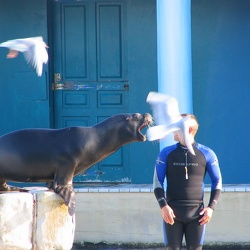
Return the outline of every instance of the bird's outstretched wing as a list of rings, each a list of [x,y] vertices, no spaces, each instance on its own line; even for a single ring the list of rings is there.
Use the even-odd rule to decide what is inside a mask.
[[[23,52],[26,60],[28,64],[34,68],[38,76],[42,75],[43,64],[46,64],[48,61],[48,54],[46,48],[48,47],[45,42],[44,42],[42,37],[29,37],[31,38],[27,38],[11,40],[1,43],[0,42],[0,47],[5,47],[10,49],[10,53],[6,56],[9,58],[13,58],[17,56],[18,52]]]
[[[156,123],[156,126],[148,128],[147,133],[147,137],[149,141],[157,140],[162,139],[172,132],[177,131],[181,131],[184,141],[189,151],[194,155],[195,155],[189,135],[189,127],[195,124],[195,122],[190,116],[182,117],[179,111],[178,104],[177,100],[173,97],[159,93],[153,92],[149,92],[148,96],[146,101],[150,104],[153,112],[153,116]]]
[[[155,92],[150,92],[147,97],[147,101],[151,106],[153,113],[154,119],[157,125],[163,125],[168,126],[182,119],[182,117],[179,111],[178,103],[176,99],[174,97]]]

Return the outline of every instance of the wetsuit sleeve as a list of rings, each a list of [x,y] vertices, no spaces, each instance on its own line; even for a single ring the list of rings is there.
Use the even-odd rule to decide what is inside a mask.
[[[163,153],[162,151],[158,156],[156,160],[154,175],[153,180],[153,187],[155,196],[159,204],[160,208],[161,208],[168,204],[167,203],[165,196],[164,187],[164,182],[166,174],[167,166],[166,162],[166,158]]]
[[[210,198],[208,206],[214,209],[217,203],[221,192],[222,186],[222,179],[220,170],[218,160],[214,152],[212,151],[210,152],[211,156],[207,163],[207,171],[210,177],[211,181],[211,191]]]

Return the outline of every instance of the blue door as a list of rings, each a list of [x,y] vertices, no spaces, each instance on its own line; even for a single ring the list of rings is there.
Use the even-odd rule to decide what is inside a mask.
[[[115,114],[128,112],[128,106],[129,84],[126,73],[126,42],[124,38],[126,36],[125,13],[125,1],[121,1],[103,2],[99,1],[86,1],[82,2],[70,1],[55,1],[53,8],[53,17],[54,21],[53,38],[54,81],[53,86],[55,127],[60,128],[72,126],[91,126]],[[75,181],[116,181],[120,182],[129,179],[129,169],[128,146],[124,146],[114,154],[75,178]]]
[[[21,52],[15,59],[5,59],[8,52],[7,48],[0,48],[0,102],[1,110],[0,135],[16,130],[24,128],[50,128],[50,99],[49,101],[50,92],[48,72],[48,64],[44,65],[42,77],[38,77],[32,67],[28,66]],[[0,0],[0,43],[7,40],[37,36],[42,36],[45,42],[48,43],[47,28],[47,2],[41,0],[37,1],[29,0],[22,1],[10,0]]]

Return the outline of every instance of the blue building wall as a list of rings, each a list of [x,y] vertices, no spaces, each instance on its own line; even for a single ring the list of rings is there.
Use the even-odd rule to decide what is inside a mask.
[[[250,43],[250,0],[191,0],[192,42],[192,59],[193,107],[194,113],[199,119],[200,127],[197,137],[197,141],[211,147],[218,155],[222,171],[224,183],[249,183],[250,170],[248,166],[248,160],[250,153],[250,147],[248,141],[250,137],[249,95],[250,89],[249,81],[250,77],[249,65]],[[11,60],[5,60],[6,50],[0,49],[0,97],[1,113],[0,134],[16,129],[27,127],[47,127],[51,126],[50,116],[51,112],[51,106],[50,93],[48,85],[48,75],[41,79],[34,78],[39,82],[33,82],[33,73],[23,61],[23,57]],[[32,1],[0,0],[0,41],[20,37],[25,37],[36,35],[42,35],[47,41],[49,30],[47,20],[47,2],[42,0]],[[152,169],[150,165],[145,174],[140,176],[140,183],[151,181]],[[140,110],[150,111],[147,103],[141,104],[146,96],[139,96]],[[26,74],[26,81],[20,81],[20,77],[14,72],[15,67],[19,68],[20,74]],[[146,167],[140,165],[140,158],[138,158],[138,169],[133,169],[133,175],[138,175],[140,169]],[[143,80],[141,86],[149,91],[157,90],[157,81],[155,81],[155,89],[148,86],[143,86]],[[129,1],[129,7],[132,2],[138,7],[143,1]],[[145,27],[152,29],[149,25],[145,26],[142,21],[143,28],[142,32],[146,32]],[[158,151],[158,144],[152,144],[153,150]],[[154,65],[148,64],[148,70],[157,66],[155,61]],[[140,81],[139,73],[134,76],[136,82]],[[135,150],[138,145],[133,143],[130,150]],[[149,48],[151,57],[156,48]],[[140,150],[144,152],[147,148],[145,143]],[[135,36],[134,38],[139,46],[139,37]],[[22,112],[21,107],[25,107],[26,111]],[[142,53],[141,60],[146,60]],[[154,21],[154,14],[150,18]],[[48,72],[47,65],[44,72]],[[28,116],[33,117],[27,121]],[[129,55],[133,55],[132,49]],[[154,76],[150,81],[154,82]],[[29,99],[32,95],[36,97]],[[139,91],[139,87],[134,94]]]
[[[157,90],[156,21],[156,7],[155,0],[132,0],[112,1],[100,0],[76,1],[28,0],[19,1],[15,0],[0,0],[0,28],[0,43],[10,39],[29,37],[41,35],[49,46],[49,61],[41,78],[37,77],[33,69],[28,66],[21,54],[18,58],[6,60],[7,49],[0,48],[0,65],[4,65],[0,70],[0,104],[4,109],[1,114],[0,135],[18,129],[33,127],[57,127],[53,124],[56,108],[53,102],[64,106],[62,99],[56,103],[56,91],[52,92],[52,86],[54,73],[58,73],[55,66],[57,61],[61,62],[62,47],[56,50],[56,43],[53,35],[59,33],[61,22],[52,22],[57,20],[51,8],[59,3],[71,5],[86,5],[87,16],[91,21],[93,26],[88,26],[88,32],[92,34],[96,27],[95,24],[98,4],[111,2],[121,4],[122,8],[121,16],[125,18],[122,35],[123,40],[121,44],[124,45],[124,57],[128,62],[122,64],[126,81],[121,83],[126,93],[125,82],[129,83],[129,87],[124,99],[119,100],[121,104],[125,103],[124,109],[118,111],[132,113],[137,112],[142,113],[151,111],[149,106],[146,102],[148,91]],[[114,169],[118,172],[126,168],[127,173],[122,178],[116,179],[114,171],[110,178],[104,181],[143,183],[151,183],[152,179],[155,157],[159,150],[159,144],[148,141],[144,143],[132,143],[126,146],[126,153],[120,157],[121,161],[126,160],[126,164],[122,165],[118,160],[114,168],[111,163],[106,169],[106,173]],[[97,56],[87,57],[95,76],[96,68],[94,63],[98,62]],[[92,48],[93,56],[97,53],[93,45],[97,38],[89,36],[88,44]],[[114,114],[103,108],[99,113],[99,117],[106,117]],[[98,176],[98,171],[93,171],[93,181],[99,181],[105,175]],[[69,25],[74,32],[77,28],[73,25]],[[88,78],[93,83],[98,78]],[[110,43],[110,52],[115,45]],[[94,113],[94,105],[89,108]],[[115,105],[111,102],[110,109]],[[91,49],[86,49],[89,55]],[[73,112],[78,111],[76,106]],[[111,79],[106,79],[107,83]],[[95,97],[99,95],[95,92]],[[144,157],[146,151],[147,157]]]
[[[250,133],[250,117],[249,113],[250,93],[250,27],[250,1],[246,0],[192,0],[192,42],[193,94],[194,112],[197,116],[199,120],[200,128],[197,135],[197,141],[207,145],[215,151],[218,157],[222,171],[224,183],[250,183],[250,172],[249,163],[250,147],[249,143]]]

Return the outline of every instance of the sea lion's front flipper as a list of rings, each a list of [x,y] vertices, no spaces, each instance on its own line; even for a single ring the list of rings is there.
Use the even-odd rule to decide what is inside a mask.
[[[55,192],[57,193],[64,199],[65,203],[68,207],[68,211],[71,216],[73,216],[75,213],[75,193],[72,185],[60,185],[56,187]]]

